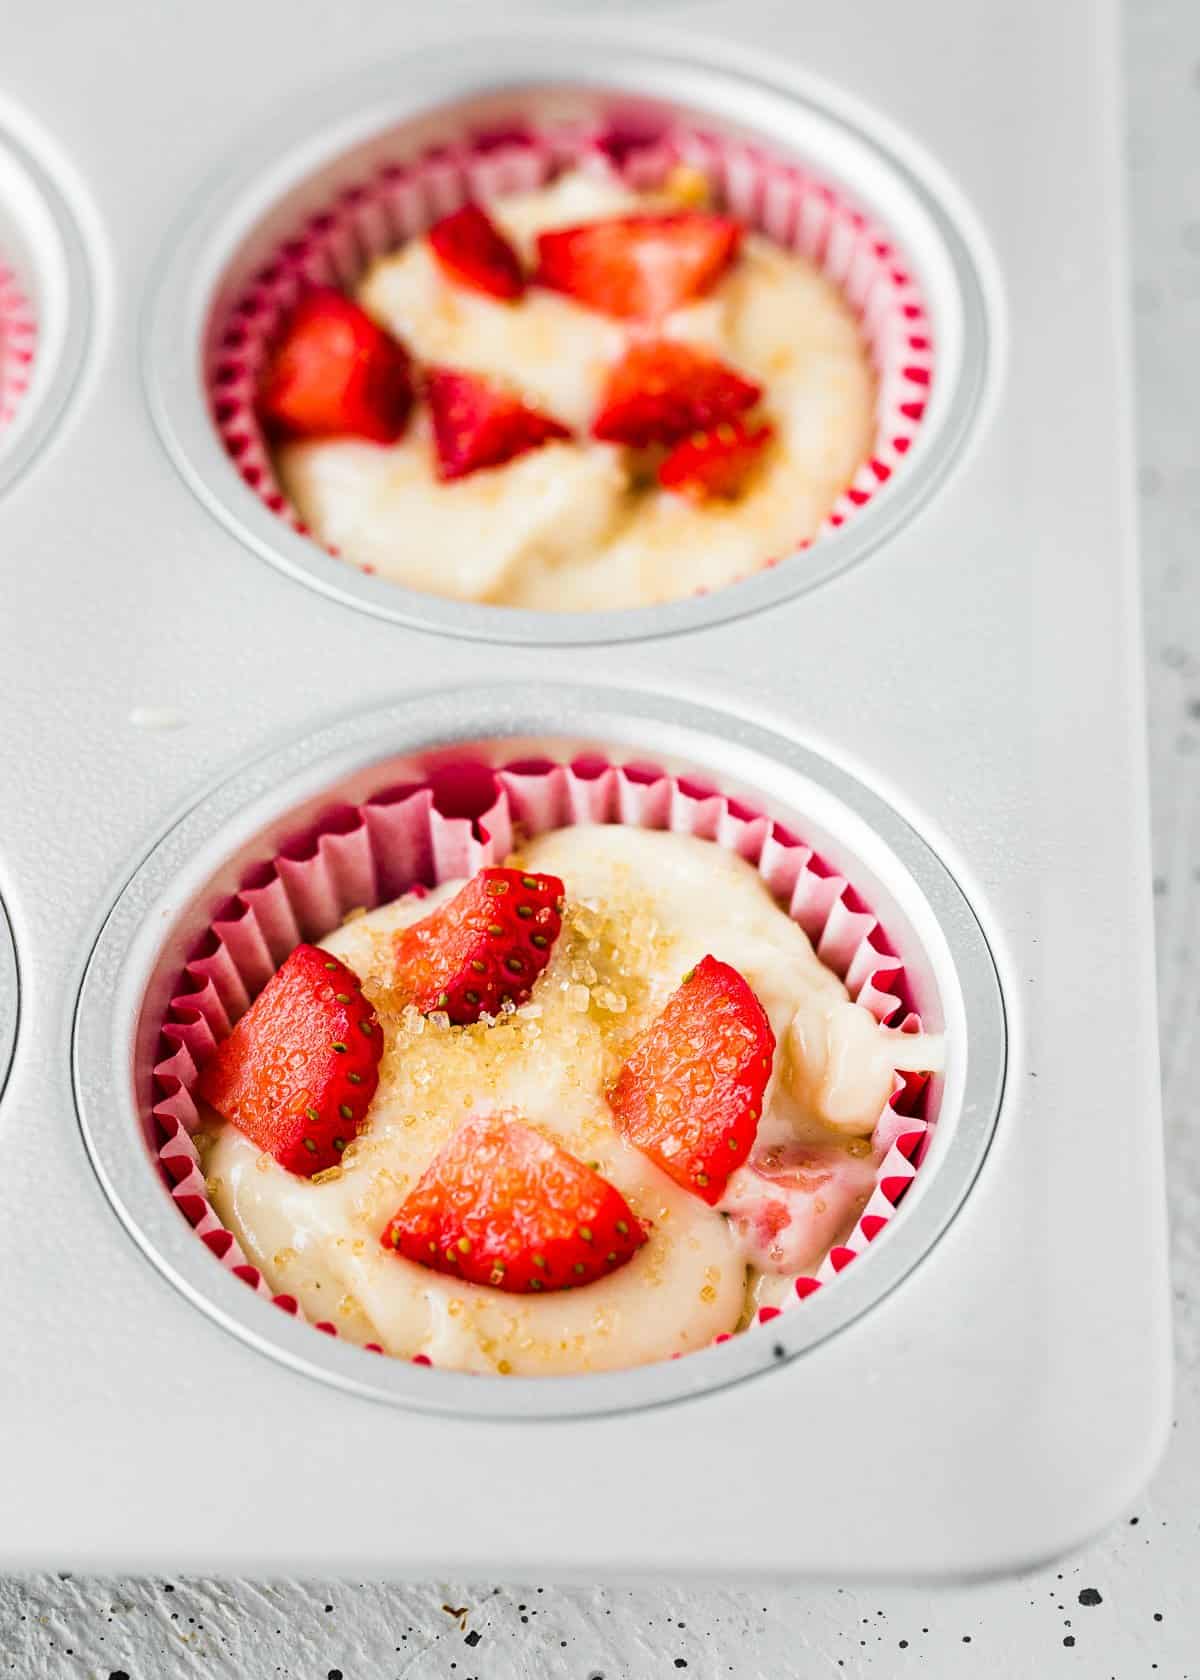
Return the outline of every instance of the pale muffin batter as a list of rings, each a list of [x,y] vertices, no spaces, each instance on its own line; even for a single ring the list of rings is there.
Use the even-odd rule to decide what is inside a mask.
[[[750,864],[706,841],[618,826],[582,826],[549,833],[521,849],[517,866],[560,875],[568,895],[562,934],[529,1003],[491,1024],[457,1028],[388,1003],[392,931],[420,919],[460,888],[458,881],[353,918],[322,942],[360,975],[385,1032],[385,1052],[367,1129],[346,1151],[341,1166],[311,1181],[293,1176],[216,1116],[202,1144],[214,1207],[276,1291],[294,1295],[311,1318],[332,1320],[341,1334],[401,1356],[426,1355],[437,1364],[475,1370],[533,1374],[623,1368],[699,1348],[743,1323],[763,1293],[760,1265],[780,1278],[810,1267],[853,1225],[874,1180],[870,1135],[892,1089],[895,1067],[936,1065],[939,1043],[881,1029],[816,957],[804,932],[779,908]],[[381,1248],[380,1233],[436,1152],[468,1115],[515,1111],[612,1182],[651,1229],[650,1240],[617,1272],[571,1292],[515,1296],[442,1275]],[[680,1187],[616,1132],[603,1090],[686,972],[709,951],[740,970],[768,1014],[778,1045],[754,1154],[731,1179],[722,1212]],[[776,1192],[762,1173],[777,1173],[780,1151],[818,1142],[837,1170],[815,1195],[799,1192],[803,1212],[781,1246],[776,1217],[764,1243],[758,1211]]]
[[[758,472],[739,498],[696,505],[647,481],[636,454],[588,437],[606,371],[645,327],[597,314],[570,298],[532,285],[517,304],[496,300],[448,280],[423,238],[374,263],[357,292],[360,303],[424,363],[450,365],[502,379],[578,435],[448,485],[435,478],[428,411],[421,405],[405,437],[390,447],[351,439],[290,443],[276,453],[282,486],[310,528],[345,559],[413,589],[482,602],[555,610],[601,609],[649,604],[728,584],[812,537],[872,446],[875,380],[856,320],[840,293],[812,264],[748,232],[738,257],[707,296],[666,316],[660,332],[710,351],[765,387],[760,411],[776,431]],[[635,210],[658,202],[608,181],[574,171],[544,189],[490,203],[492,217],[527,259],[538,232]]]

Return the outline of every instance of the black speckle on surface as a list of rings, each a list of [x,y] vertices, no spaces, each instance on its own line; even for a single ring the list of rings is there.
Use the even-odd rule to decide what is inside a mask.
[[[909,1643],[907,1639],[901,1639],[898,1643],[900,1649],[907,1649]]]
[[[967,1644],[971,1643],[971,1636],[962,1636],[962,1643]]]
[[[1076,1641],[1074,1635],[1065,1635],[1062,1642],[1065,1647],[1074,1647]]]
[[[779,1343],[773,1345],[772,1351],[773,1357],[777,1360],[782,1360],[785,1356],[785,1348]]]
[[[1161,1612],[1155,1612],[1152,1619],[1156,1622],[1162,1622],[1163,1616]]]
[[[478,1631],[473,1630],[465,1636],[465,1644],[472,1648],[476,1646],[480,1643],[482,1636]]]
[[[687,1660],[681,1657],[677,1657],[674,1661],[674,1665],[676,1669],[684,1669],[688,1667]]]
[[[110,1671],[109,1680],[131,1680],[126,1670],[118,1670],[116,1671]]]
[[[1078,1596],[1079,1604],[1086,1607],[1092,1607],[1103,1603],[1101,1592],[1092,1587],[1088,1587],[1081,1590]]]
[[[341,1670],[337,1668],[333,1668],[328,1671],[327,1680],[343,1680],[343,1674]]]

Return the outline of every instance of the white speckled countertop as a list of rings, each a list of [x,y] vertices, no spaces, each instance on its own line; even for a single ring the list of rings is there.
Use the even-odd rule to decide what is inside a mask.
[[[1145,584],[1165,1109],[1172,1169],[1173,1254],[1179,1360],[1175,1433],[1166,1461],[1148,1494],[1113,1531],[1075,1559],[1021,1580],[943,1591],[838,1587],[725,1591],[669,1588],[566,1590],[440,1582],[418,1587],[198,1581],[122,1581],[46,1576],[24,1582],[0,1581],[0,1672],[29,1680],[439,1680],[646,1680],[678,1674],[702,1680],[814,1680],[827,1676],[946,1676],[977,1680],[1200,1678],[1200,1305],[1200,1136],[1193,1113],[1200,1082],[1200,566],[1200,169],[1200,10],[1193,0],[1126,0],[1126,29],[1142,534]]]

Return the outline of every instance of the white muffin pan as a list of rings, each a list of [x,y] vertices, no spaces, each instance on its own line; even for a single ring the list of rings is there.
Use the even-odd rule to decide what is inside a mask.
[[[957,8],[847,0],[831,21],[751,0],[590,22],[540,15],[489,43],[495,12],[464,4],[451,43],[419,9],[347,0],[332,39],[319,0],[217,1],[165,32],[151,0],[122,0],[121,23],[49,0],[51,14],[8,20],[0,120],[0,231],[33,279],[48,385],[0,445],[0,560],[5,568],[0,857],[0,1077],[17,1038],[0,1109],[0,1267],[6,1359],[0,1425],[11,1443],[0,1522],[0,1568],[607,1577],[662,1573],[949,1577],[1023,1567],[1080,1541],[1132,1499],[1161,1449],[1169,1408],[1169,1356],[1126,365],[1111,16],[1087,59],[1072,44],[1097,26],[1089,0]],[[147,1036],[210,900],[315,804],[368,793],[386,770],[462,747],[503,755],[518,742],[570,752],[581,746],[685,769],[812,837],[882,918],[950,1052],[929,1155],[895,1219],[855,1264],[770,1326],[688,1358],[624,1375],[517,1381],[411,1368],[321,1336],[257,1297],[207,1253],[169,1200],[148,1149]],[[560,97],[688,112],[827,171],[911,256],[934,324],[936,378],[912,460],[852,522],[760,576],[704,599],[592,617],[517,613],[424,599],[357,575],[277,520],[236,476],[205,406],[206,337],[219,298],[293,212],[374,154],[469,114]],[[31,194],[6,193],[8,127]],[[92,375],[56,429],[87,345]],[[64,162],[47,168],[29,122]]]

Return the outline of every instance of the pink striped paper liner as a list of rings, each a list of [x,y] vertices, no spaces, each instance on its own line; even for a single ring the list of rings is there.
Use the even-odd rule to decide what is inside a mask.
[[[909,1010],[902,957],[892,951],[876,918],[846,879],[829,870],[812,849],[777,823],[708,787],[649,766],[582,758],[569,763],[524,759],[495,770],[470,761],[443,767],[427,782],[382,788],[360,805],[334,804],[306,829],[249,869],[237,894],[215,908],[185,967],[164,1018],[154,1078],[157,1152],[165,1183],[184,1216],[222,1264],[290,1314],[303,1316],[294,1297],[272,1293],[210,1204],[193,1134],[199,1117],[192,1093],[203,1063],[298,942],[323,938],[355,907],[373,908],[411,890],[466,876],[507,856],[518,838],[581,823],[616,823],[699,836],[753,863],[782,908],[806,931],[820,957],[877,1018],[917,1030],[920,1019]],[[801,1301],[878,1236],[917,1170],[927,1130],[919,1082],[899,1080],[874,1134],[878,1164],[874,1192],[842,1249],[834,1249],[813,1278],[800,1279],[793,1298]],[[316,1328],[336,1336],[336,1326],[323,1320]]]
[[[614,173],[635,189],[652,190],[681,162],[699,171],[709,183],[714,199],[752,228],[819,265],[856,312],[877,378],[874,448],[829,512],[818,535],[840,528],[889,481],[913,446],[925,414],[934,368],[932,331],[921,289],[889,233],[830,184],[752,144],[681,125],[648,137],[576,125],[475,134],[402,163],[384,165],[296,225],[214,322],[207,372],[212,414],[223,442],[242,477],[269,509],[303,533],[310,534],[282,492],[254,405],[264,363],[288,315],[304,292],[324,284],[352,290],[371,261],[395,249],[463,202],[536,189],[570,166]]]
[[[32,380],[36,347],[37,327],[34,310],[15,272],[0,256],[0,433],[10,426],[17,414]]]

